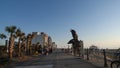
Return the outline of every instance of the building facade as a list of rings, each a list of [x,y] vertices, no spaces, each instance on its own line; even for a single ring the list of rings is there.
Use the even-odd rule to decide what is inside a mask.
[[[39,42],[39,44],[43,47],[41,48],[45,47],[48,47],[48,35],[46,33],[42,32],[32,32],[36,35],[35,36],[32,40],[32,44],[35,44]]]

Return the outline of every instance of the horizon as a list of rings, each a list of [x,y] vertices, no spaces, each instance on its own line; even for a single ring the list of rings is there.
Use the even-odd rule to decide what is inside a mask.
[[[68,46],[67,42],[71,39],[72,39],[72,36],[70,32],[70,29],[73,29],[77,31],[78,37],[79,40],[83,40],[84,44],[84,47],[87,48],[92,45],[95,45],[99,47],[99,48],[103,48],[116,49],[120,48],[120,24],[120,8],[119,10],[120,5],[120,1],[118,0],[112,1],[114,0],[85,0],[87,1],[81,0],[74,0],[76,1],[70,0],[57,0],[59,1],[53,0],[44,0],[46,1],[40,0],[34,0],[36,1],[30,0],[22,0],[18,1],[14,0],[8,1],[10,0],[4,0],[6,1],[1,0],[0,3],[0,10],[1,8],[0,15],[0,33],[5,33],[7,36],[8,34],[9,33],[5,32],[5,27],[8,26],[14,25],[21,29],[21,30],[27,34],[29,33],[36,32],[44,32],[50,36],[51,36],[52,40],[57,44],[59,48],[63,48],[63,47],[67,48]],[[0,38],[0,45],[3,44],[4,44],[4,40],[1,40]]]

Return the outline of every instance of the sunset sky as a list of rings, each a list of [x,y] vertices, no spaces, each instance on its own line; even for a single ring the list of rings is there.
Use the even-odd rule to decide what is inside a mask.
[[[120,0],[0,0],[0,33],[4,33],[8,35],[9,34],[5,32],[5,28],[6,26],[15,25],[18,27],[20,27],[22,31],[24,31],[27,35],[27,33],[36,32],[44,32],[51,36],[53,40],[54,41],[55,41],[59,48],[60,47],[67,47],[68,44],[67,43],[71,38],[72,40],[72,36],[70,32],[70,29],[75,29],[78,35],[79,39],[84,41],[84,47],[88,47],[92,45],[93,44],[99,47],[100,48],[120,48]],[[1,41],[1,38],[0,40],[0,44],[4,44],[4,40]]]

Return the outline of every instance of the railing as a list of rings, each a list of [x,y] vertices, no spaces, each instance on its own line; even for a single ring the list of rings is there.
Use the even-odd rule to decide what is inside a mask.
[[[118,59],[115,55],[116,52],[114,51],[104,50],[106,49],[98,50],[94,50],[86,49],[84,50],[85,52],[85,59],[92,63],[97,64],[95,65],[103,66],[109,68],[110,68],[110,65],[113,60]]]

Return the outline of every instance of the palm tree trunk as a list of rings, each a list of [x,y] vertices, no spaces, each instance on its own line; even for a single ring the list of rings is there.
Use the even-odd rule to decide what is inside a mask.
[[[14,48],[13,50],[14,44],[14,36],[13,38],[12,34],[9,40],[9,57],[11,60],[13,56],[13,52]]]
[[[18,47],[18,55],[20,58],[21,54],[21,45],[20,40],[19,38]]]
[[[27,44],[25,40],[24,45],[25,49],[24,50],[26,56],[27,53],[27,45],[25,44]]]
[[[29,52],[31,56],[32,51],[31,40],[30,41]]]
[[[30,43],[28,38],[27,43],[27,47],[26,45],[27,49],[26,47],[27,55],[29,55],[29,44],[30,46],[29,42]]]

